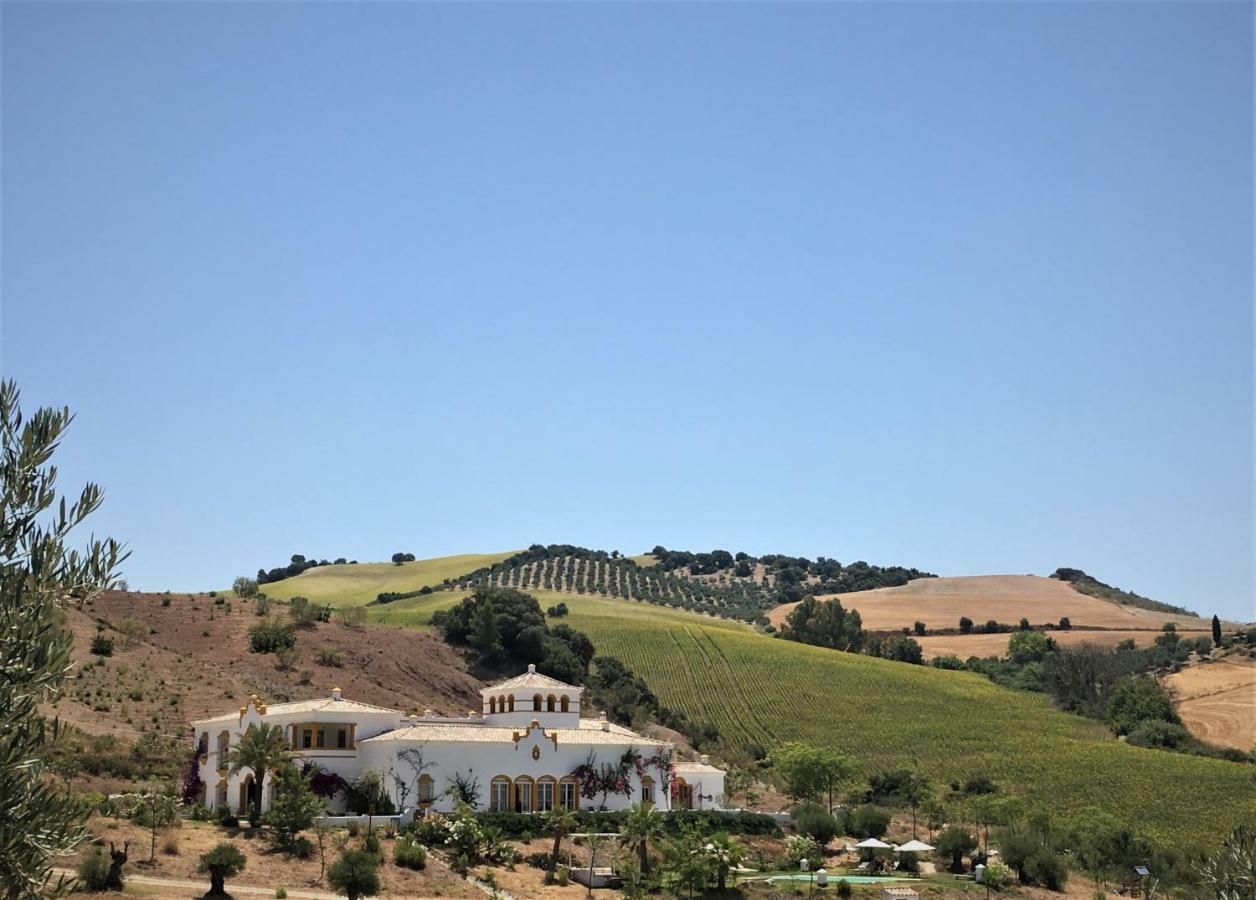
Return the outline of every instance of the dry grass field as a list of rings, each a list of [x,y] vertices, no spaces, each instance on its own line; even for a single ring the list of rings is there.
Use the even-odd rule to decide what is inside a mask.
[[[1172,615],[1121,605],[1080,593],[1065,582],[1033,575],[987,575],[918,579],[899,587],[838,595],[844,605],[859,610],[865,628],[872,630],[892,630],[912,626],[916,620],[924,621],[929,628],[955,628],[963,615],[979,623],[991,619],[1012,625],[1024,616],[1034,624],[1054,622],[1067,616],[1073,624],[1123,630],[1158,629],[1166,621],[1174,621],[1183,629],[1208,630],[1208,622],[1196,618]],[[795,604],[784,604],[769,612],[769,619],[779,628]]]
[[[942,635],[918,637],[914,638],[921,646],[926,659],[947,655],[955,655],[964,660],[971,656],[986,657],[1000,657],[1006,654],[1010,634],[971,634],[967,635]],[[1049,636],[1061,646],[1072,647],[1088,644],[1104,648],[1110,648],[1127,639],[1134,639],[1136,646],[1143,647],[1151,645],[1160,631],[1148,629],[1135,631],[1123,630],[1094,630],[1050,631]],[[1211,634],[1206,631],[1178,631],[1183,639],[1192,639]]]
[[[316,603],[329,603],[339,607],[359,606],[374,602],[379,593],[415,591],[423,587],[437,587],[445,579],[459,576],[504,560],[518,551],[506,551],[487,554],[468,554],[419,560],[398,565],[390,562],[367,562],[350,565],[331,565],[311,568],[299,575],[262,585],[261,590],[272,598],[286,601],[295,596],[303,596]]]
[[[1176,695],[1178,712],[1184,723],[1194,735],[1212,744],[1233,747],[1246,751],[1256,747],[1256,660],[1232,658],[1191,666],[1167,678],[1166,682]]]
[[[130,842],[125,874],[157,878],[208,881],[208,877],[197,872],[199,856],[224,840],[234,843],[244,854],[247,861],[244,871],[225,885],[229,893],[236,886],[261,886],[272,892],[280,886],[291,892],[302,891],[334,893],[318,878],[320,864],[317,849],[311,859],[303,860],[275,851],[261,836],[246,829],[227,830],[205,823],[182,821],[179,826],[158,835],[157,851],[153,864],[149,864],[151,832],[125,820],[96,817],[89,824],[93,838],[107,847],[110,841],[120,848],[124,840]],[[386,861],[379,869],[384,897],[484,897],[480,891],[444,866],[433,862],[420,872],[393,865],[393,841],[380,831]],[[326,854],[329,865],[339,854],[336,842],[346,838],[345,832],[339,831],[327,839]],[[191,891],[169,887],[157,895],[169,897],[197,896]],[[85,847],[63,865],[72,869],[89,850]],[[166,834],[171,844],[163,849]]]

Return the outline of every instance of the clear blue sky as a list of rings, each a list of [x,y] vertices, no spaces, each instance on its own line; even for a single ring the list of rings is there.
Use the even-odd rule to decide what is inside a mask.
[[[301,554],[380,559],[399,549],[427,556],[561,541],[638,552],[655,545],[833,556],[961,574],[1083,568],[1112,583],[1205,611],[1253,619],[1253,5],[1244,3],[669,5],[5,4],[3,8],[3,373],[22,382],[27,402],[69,403],[80,416],[61,457],[66,485],[92,477],[109,492],[95,527],[130,542],[129,582],[143,589],[209,588]]]

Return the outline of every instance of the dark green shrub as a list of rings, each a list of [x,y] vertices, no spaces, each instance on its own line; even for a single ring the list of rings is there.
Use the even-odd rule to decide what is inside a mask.
[[[289,847],[289,851],[295,858],[303,860],[308,859],[314,854],[314,845],[308,838],[302,837],[297,837]]]
[[[814,839],[822,848],[827,846],[840,832],[839,825],[835,817],[820,806],[813,804],[806,804],[795,809],[792,815],[792,820],[794,827],[799,833],[808,835]]]
[[[1194,738],[1184,726],[1160,720],[1145,720],[1135,725],[1129,732],[1127,742],[1134,746],[1175,750],[1184,748],[1194,743]]]
[[[77,868],[77,874],[81,888],[90,891],[105,891],[110,866],[110,862],[104,848],[99,845],[95,845]]]
[[[426,848],[409,837],[403,836],[396,843],[394,853],[394,863],[399,866],[422,871],[426,866]],[[548,854],[538,854],[542,856],[548,861]]]
[[[249,629],[250,649],[256,653],[273,653],[277,651],[290,648],[295,645],[296,639],[292,626],[268,620],[257,624]]]
[[[845,900],[851,897],[853,892],[851,885],[846,879],[840,879],[837,883],[836,888],[837,896]]]
[[[851,819],[851,830],[854,835],[861,838],[880,838],[884,836],[890,823],[891,815],[888,810],[874,805],[864,805],[856,809]]]
[[[374,855],[360,851],[346,850],[328,871],[328,883],[336,890],[354,900],[360,897],[377,895],[380,889],[380,882],[377,869],[379,861]]]
[[[1054,891],[1062,891],[1068,878],[1068,865],[1062,857],[1052,852],[1047,847],[1042,847],[1027,859],[1024,866],[1026,877],[1030,882]]]
[[[95,655],[105,657],[111,656],[114,648],[114,641],[101,633],[97,633],[92,639],[90,647],[90,652]]]

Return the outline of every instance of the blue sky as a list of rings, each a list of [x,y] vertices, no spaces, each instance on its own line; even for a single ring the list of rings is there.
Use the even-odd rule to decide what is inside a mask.
[[[400,549],[427,556],[561,541],[638,552],[655,545],[820,555],[963,574],[1083,568],[1108,582],[1205,611],[1253,619],[1253,19],[1247,3],[663,5],[7,4],[3,5],[2,367],[33,403],[71,404],[79,418],[60,458],[66,486],[91,478],[108,490],[95,528],[130,542],[129,582],[143,589],[211,588],[299,553],[378,560]]]

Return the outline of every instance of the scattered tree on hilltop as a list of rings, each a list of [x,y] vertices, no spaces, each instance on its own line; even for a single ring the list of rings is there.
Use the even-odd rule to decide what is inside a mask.
[[[48,885],[51,875],[50,857],[71,853],[86,837],[84,822],[88,810],[48,780],[46,761],[61,732],[57,720],[49,724],[39,713],[39,705],[58,697],[70,664],[71,635],[58,625],[58,616],[65,605],[85,599],[115,583],[115,569],[126,556],[115,541],[90,541],[84,550],[70,551],[64,546],[70,532],[99,507],[104,495],[98,485],[86,484],[76,501],[68,502],[55,491],[56,468],[49,463],[73,417],[68,409],[40,409],[27,421],[20,411],[20,393],[14,381],[0,382],[0,606],[0,631],[4,636],[4,677],[0,679],[0,873],[0,884],[9,898],[38,897],[61,887]]]
[[[1051,578],[1067,582],[1075,589],[1081,593],[1106,599],[1125,605],[1133,606],[1159,612],[1191,616],[1196,616],[1194,612],[1186,608],[1158,601],[1108,585],[1079,569],[1061,567],[1051,574]]]

